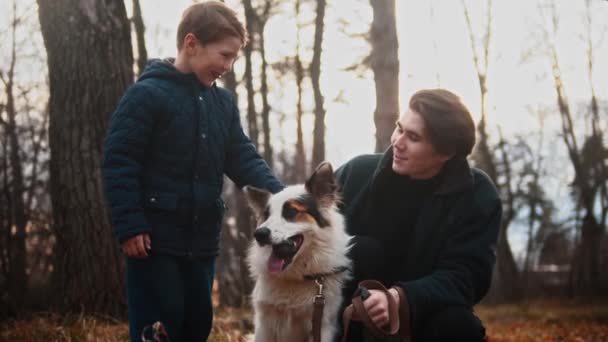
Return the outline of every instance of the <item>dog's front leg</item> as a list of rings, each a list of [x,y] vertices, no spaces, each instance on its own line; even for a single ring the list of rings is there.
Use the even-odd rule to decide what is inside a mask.
[[[254,326],[255,330],[254,339],[255,342],[272,342],[274,338],[270,330],[270,326],[268,322],[264,322],[260,314],[255,314],[255,321]]]

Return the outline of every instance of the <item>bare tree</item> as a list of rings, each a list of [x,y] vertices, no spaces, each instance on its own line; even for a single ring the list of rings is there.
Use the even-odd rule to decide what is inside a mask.
[[[485,27],[483,35],[481,51],[478,51],[477,43],[468,9],[466,3],[462,0],[462,4],[470,40],[474,64],[479,84],[481,103],[481,118],[477,126],[479,138],[477,142],[473,157],[476,166],[487,172],[490,177],[497,186],[503,201],[503,218],[499,235],[497,249],[497,262],[493,277],[492,286],[489,297],[495,300],[512,300],[519,299],[522,294],[521,282],[519,280],[519,273],[508,240],[508,228],[515,215],[515,196],[512,183],[511,167],[509,154],[505,152],[505,142],[502,138],[498,145],[501,152],[501,161],[495,160],[491,149],[487,131],[487,106],[486,102],[488,90],[487,79],[492,31],[492,0],[488,0]],[[499,173],[497,163],[502,163],[502,170],[501,175],[504,182],[499,182]]]
[[[0,121],[8,138],[8,167],[11,181],[9,188],[11,225],[9,225],[8,260],[9,297],[15,307],[21,306],[27,289],[26,266],[26,226],[28,219],[24,196],[25,188],[21,154],[21,148],[18,135],[16,118],[17,112],[15,101],[15,68],[17,61],[17,39],[16,34],[20,19],[17,15],[17,3],[13,0],[13,16],[11,22],[11,56],[6,76],[0,73],[0,79],[4,85],[6,100],[4,107],[8,119]]]
[[[590,107],[591,116],[588,123],[591,128],[591,134],[585,137],[583,147],[579,148],[572,110],[567,97],[559,58],[555,41],[559,28],[559,20],[555,3],[551,2],[547,8],[541,8],[541,14],[546,15],[548,11],[551,27],[543,30],[547,56],[550,60],[558,109],[561,119],[561,135],[567,149],[574,171],[574,180],[572,184],[576,201],[581,213],[582,221],[580,225],[580,241],[575,251],[572,263],[571,274],[572,294],[576,296],[588,297],[600,294],[601,254],[601,244],[606,224],[606,214],[608,210],[608,199],[606,195],[606,183],[608,179],[606,171],[607,150],[603,143],[603,133],[600,128],[599,110],[592,79],[594,57],[591,36],[591,15],[590,2],[587,0],[587,13],[586,17],[587,31],[587,64],[591,86]],[[596,205],[600,206],[599,216],[594,213]]]
[[[320,86],[321,59],[324,30],[324,24],[326,4],[326,0],[317,0],[316,3],[315,29],[312,61],[310,67],[310,74],[312,83],[314,99],[314,120],[313,143],[313,147],[311,165],[311,171],[325,159],[325,117],[326,113],[324,107],[324,100]]]
[[[253,82],[253,70],[252,61],[254,49],[256,43],[256,37],[255,30],[257,27],[257,15],[253,6],[251,0],[243,0],[243,3],[245,11],[246,28],[249,33],[249,44],[244,47],[245,67],[245,73],[244,77],[245,81],[247,96],[247,124],[249,137],[257,149],[259,145],[259,133],[256,108],[255,103],[255,92]]]
[[[376,108],[374,114],[374,120],[376,128],[376,139],[375,152],[383,152],[390,144],[390,139],[394,126],[399,114],[399,72],[398,43],[395,12],[395,0],[370,0],[373,11],[373,19],[371,29],[371,47],[370,63],[374,74],[376,94]]]
[[[543,225],[543,216],[539,211],[546,207],[544,192],[540,183],[540,177],[542,173],[542,169],[543,159],[542,154],[544,138],[544,118],[545,114],[542,111],[538,113],[540,130],[537,145],[535,152],[530,153],[535,160],[527,168],[531,174],[532,178],[528,184],[528,190],[524,195],[527,200],[527,204],[529,209],[528,218],[528,238],[524,263],[523,276],[524,284],[530,284],[530,274],[533,263],[532,255],[535,251],[535,232],[541,231],[541,228],[535,229],[536,225]]]
[[[133,60],[129,23],[123,1],[94,2],[81,0],[38,0],[40,24],[47,52],[50,84],[49,137],[51,152],[50,176],[53,211],[53,228],[56,238],[54,272],[55,294],[60,308],[69,310],[103,312],[115,315],[123,315],[125,311],[123,268],[122,257],[113,236],[107,211],[104,204],[100,173],[102,143],[111,113],[127,87],[133,80]]]
[[[148,59],[146,46],[145,41],[145,27],[143,19],[142,14],[141,8],[139,0],[133,0],[133,14],[131,19],[135,31],[137,44],[137,52],[138,56],[137,58],[138,74],[140,75],[144,70]]]
[[[298,20],[300,16],[300,8],[301,2],[300,0],[296,0],[295,5],[295,21],[297,26],[296,35],[296,50],[294,59],[295,67],[294,69],[297,89],[296,117],[297,123],[296,133],[295,162],[292,181],[295,183],[303,182],[305,180],[306,172],[306,154],[304,146],[304,142],[303,125],[302,121],[303,117],[303,89],[304,69],[300,54],[300,48],[301,44],[300,37],[301,26]]]

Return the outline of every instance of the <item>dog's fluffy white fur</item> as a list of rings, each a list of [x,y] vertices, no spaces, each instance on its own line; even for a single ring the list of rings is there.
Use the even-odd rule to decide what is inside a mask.
[[[342,301],[342,285],[350,276],[351,262],[347,256],[350,238],[345,231],[344,217],[338,212],[336,204],[337,196],[334,189],[331,194],[311,196],[309,186],[295,185],[269,197],[263,210],[266,214],[258,221],[259,226],[270,229],[270,242],[264,245],[254,241],[249,249],[248,260],[251,274],[255,281],[252,300],[254,310],[255,342],[289,342],[312,341],[312,327],[313,301],[318,290],[316,283],[309,277],[317,275],[325,275],[323,282],[323,294],[325,298],[321,334],[321,341],[326,342],[332,341],[335,335],[338,311]],[[299,235],[303,237],[298,250],[282,271],[270,271],[269,260],[273,252],[273,245]],[[316,214],[324,219],[324,226],[320,227],[317,221],[309,216],[299,220],[286,220],[283,214],[285,203],[303,198],[303,195],[313,199],[318,210]],[[245,189],[251,202],[250,189]],[[251,204],[255,212],[256,204]],[[263,209],[258,205],[258,213]]]

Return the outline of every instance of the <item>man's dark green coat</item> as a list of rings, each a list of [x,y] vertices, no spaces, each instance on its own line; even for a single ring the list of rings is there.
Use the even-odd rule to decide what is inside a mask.
[[[403,288],[410,306],[409,311],[413,330],[433,313],[451,306],[461,306],[471,308],[483,298],[489,289],[496,256],[495,252],[502,212],[501,202],[495,187],[487,175],[481,171],[470,167],[464,158],[450,160],[444,165],[439,182],[430,195],[421,198],[420,213],[413,227],[399,226],[400,222],[388,223],[379,217],[366,217],[365,204],[372,191],[382,194],[392,185],[384,180],[392,165],[392,149],[383,154],[365,155],[354,158],[335,172],[343,195],[343,212],[346,217],[349,233],[356,236],[376,237],[382,236],[388,225],[396,226],[389,235],[395,234],[394,239],[405,241],[402,245],[384,244],[386,255],[390,255],[387,268],[380,271],[379,279],[389,286],[398,286]]]

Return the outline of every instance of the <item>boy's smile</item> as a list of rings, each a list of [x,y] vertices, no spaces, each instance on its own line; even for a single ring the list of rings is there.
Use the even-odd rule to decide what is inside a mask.
[[[188,34],[185,39],[185,43],[183,48],[180,52],[181,57],[176,62],[176,68],[180,71],[186,73],[194,73],[201,84],[207,87],[212,86],[214,82],[224,74],[232,69],[234,63],[242,46],[241,40],[237,37],[233,36],[229,36],[217,41],[203,44],[192,34]]]

